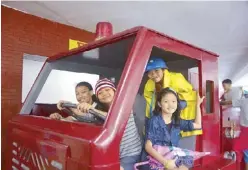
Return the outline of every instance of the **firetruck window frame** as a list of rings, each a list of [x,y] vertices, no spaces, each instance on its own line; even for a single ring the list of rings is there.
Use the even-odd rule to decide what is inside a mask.
[[[214,112],[214,82],[210,80],[207,80],[206,83],[206,107],[205,105],[206,110],[206,114],[213,114]]]

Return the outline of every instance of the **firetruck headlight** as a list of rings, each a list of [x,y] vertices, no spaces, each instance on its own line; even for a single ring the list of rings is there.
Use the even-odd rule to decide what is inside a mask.
[[[226,151],[223,156],[225,159],[229,159],[235,161],[236,161],[237,157],[236,153],[233,151],[228,152],[230,151]]]

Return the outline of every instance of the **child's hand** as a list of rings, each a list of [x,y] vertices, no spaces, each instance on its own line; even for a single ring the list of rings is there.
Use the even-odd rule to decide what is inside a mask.
[[[93,106],[87,103],[80,103],[79,105],[78,103],[77,109],[82,112],[84,113],[88,113],[89,111],[92,107]]]
[[[199,92],[197,92],[197,105],[200,105],[203,101],[205,97],[205,96],[200,97]]]
[[[165,160],[164,165],[165,169],[172,170],[170,169],[175,169],[176,167],[176,163],[175,165],[176,159],[172,160]]]
[[[59,120],[63,118],[59,113],[54,113],[49,116],[51,119]]]
[[[61,105],[64,103],[70,103],[72,102],[60,100],[58,104],[57,103],[57,107],[60,111],[61,110],[63,109]]]

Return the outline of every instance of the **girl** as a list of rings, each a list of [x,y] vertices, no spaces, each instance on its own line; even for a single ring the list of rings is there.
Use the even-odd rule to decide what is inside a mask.
[[[100,107],[98,103],[97,105],[97,100],[95,95],[93,93],[93,88],[90,83],[86,82],[81,82],[76,85],[75,90],[76,98],[79,103],[86,103],[93,107]],[[63,120],[71,121],[75,121],[76,119],[71,116],[64,118],[58,113],[54,113],[50,115],[51,120],[52,119]],[[64,109],[61,106],[62,103],[71,103],[67,101],[61,101],[57,104],[57,108],[60,110]],[[77,109],[70,108],[72,109],[70,110],[76,114],[84,114],[85,116],[85,113],[79,113],[81,112]],[[88,116],[93,116],[90,114],[88,114]]]
[[[181,119],[180,116],[181,110],[178,96],[176,92],[170,88],[164,88],[158,93],[156,106],[154,112],[154,116],[150,119],[147,132],[147,138],[145,146],[145,149],[149,155],[150,155],[158,161],[165,166],[165,169],[174,170],[186,170],[187,168],[183,166],[179,167],[176,167],[175,160],[165,160],[157,151],[153,149],[153,145],[170,146],[176,146],[177,148],[180,138],[180,131],[191,131],[195,129],[201,129],[201,114],[200,105],[205,97],[200,98],[198,94],[196,113],[196,117],[194,121],[186,120]]]
[[[138,162],[140,157],[141,149],[142,151],[141,141],[136,125],[134,121],[134,117],[133,113],[131,113],[123,134],[120,146],[120,155],[121,168],[119,169],[129,170],[133,170],[134,164]],[[95,89],[95,93],[99,101],[103,106],[101,110],[93,108],[92,107],[92,106],[86,103],[82,103],[78,105],[78,109],[82,111],[83,112],[88,112],[90,108],[91,109],[107,117],[107,113],[113,101],[116,89],[114,85],[110,80],[106,79],[102,79],[97,82]]]

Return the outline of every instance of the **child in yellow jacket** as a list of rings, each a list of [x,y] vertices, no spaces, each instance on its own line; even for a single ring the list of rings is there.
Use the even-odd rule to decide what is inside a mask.
[[[177,73],[169,72],[166,64],[164,60],[160,58],[151,58],[148,63],[146,69],[146,73],[147,71],[149,79],[147,82],[145,86],[144,92],[144,96],[146,100],[147,104],[146,109],[146,117],[149,118],[152,116],[152,112],[155,106],[156,100],[156,93],[157,93],[162,89],[168,87],[173,88],[178,94],[181,101],[181,106],[183,109],[181,113],[181,118],[187,120],[193,120],[195,119],[196,111],[196,103],[197,95],[196,91],[194,91],[192,86],[184,77],[181,73]],[[202,130],[193,130],[195,131],[185,132],[181,132],[182,137],[202,134]]]

